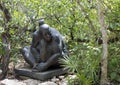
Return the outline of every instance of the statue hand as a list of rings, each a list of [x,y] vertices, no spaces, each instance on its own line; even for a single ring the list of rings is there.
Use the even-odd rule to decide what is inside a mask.
[[[43,71],[47,69],[47,64],[42,62],[38,64],[35,68],[39,71],[41,71],[39,72]]]

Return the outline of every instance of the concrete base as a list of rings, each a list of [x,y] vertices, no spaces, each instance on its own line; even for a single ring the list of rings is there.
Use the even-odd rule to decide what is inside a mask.
[[[59,75],[67,73],[68,69],[69,68],[59,68],[46,71],[42,72],[35,72],[31,70],[33,69],[24,68],[20,68],[22,69],[15,69],[15,74],[18,76],[22,76],[29,77],[35,79],[42,80],[43,81],[51,78],[55,76],[59,76]]]

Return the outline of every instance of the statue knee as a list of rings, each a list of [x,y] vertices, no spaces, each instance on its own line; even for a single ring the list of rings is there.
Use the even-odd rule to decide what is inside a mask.
[[[27,56],[28,52],[29,54],[29,49],[27,45],[26,47],[25,47],[21,49],[20,48],[20,52],[21,52],[23,56]]]

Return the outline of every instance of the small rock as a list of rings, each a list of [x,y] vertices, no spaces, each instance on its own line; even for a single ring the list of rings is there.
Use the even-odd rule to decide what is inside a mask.
[[[69,75],[69,76],[70,79],[74,79],[78,76],[74,75]]]
[[[6,85],[4,84],[3,84],[0,80],[0,85]]]
[[[7,79],[3,80],[0,82],[6,85],[26,85],[26,84],[15,79],[14,80],[10,79]]]
[[[68,80],[64,78],[59,82],[59,84],[57,85],[68,85]]]
[[[0,74],[2,74],[2,70],[0,68]]]
[[[37,85],[41,82],[40,81],[32,79],[29,79],[22,81],[27,84],[25,85]]]
[[[40,85],[57,85],[57,84],[53,82],[48,81],[43,83],[37,84]]]
[[[15,66],[15,68],[20,68],[25,67],[29,67],[29,65],[23,60],[18,60],[18,62]]]
[[[53,82],[55,82],[55,83],[60,81],[58,78],[54,77],[50,80]]]
[[[59,79],[64,79],[64,76],[59,76]]]
[[[57,85],[68,85],[67,82],[59,82],[59,84]]]
[[[10,68],[8,69],[13,69],[14,67],[14,62],[10,62],[8,67]]]

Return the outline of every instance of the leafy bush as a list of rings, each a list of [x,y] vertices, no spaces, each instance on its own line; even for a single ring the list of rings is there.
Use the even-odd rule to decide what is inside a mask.
[[[110,44],[109,49],[109,61],[108,59],[109,62],[108,67],[108,71],[109,73],[108,74],[110,81],[116,84],[119,84],[120,82],[120,42],[117,42],[113,44]]]
[[[80,85],[87,85],[99,83],[100,71],[100,58],[101,54],[100,47],[99,48],[91,45],[92,44],[80,43],[78,44],[72,49],[69,57],[66,57],[66,59],[62,59],[62,61],[65,65],[65,66],[69,67],[69,72],[75,73],[77,76],[77,83],[78,81]]]

